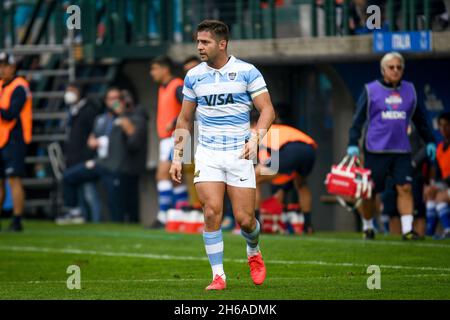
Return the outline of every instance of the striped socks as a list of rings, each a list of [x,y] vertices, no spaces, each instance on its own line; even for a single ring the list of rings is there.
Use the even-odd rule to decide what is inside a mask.
[[[219,229],[218,231],[208,232],[204,231],[203,236],[206,252],[211,266],[213,275],[213,280],[217,274],[218,275],[221,276],[224,281],[226,278],[223,267],[223,258],[224,246],[223,242],[222,231]]]
[[[160,222],[160,223],[164,224],[166,223],[166,219],[167,211],[172,207],[173,203],[173,189],[172,182],[169,180],[162,180],[157,182],[157,188],[159,195],[159,210],[158,217],[157,217]]]
[[[248,257],[256,255],[259,253],[259,244],[258,246],[259,240],[260,228],[260,224],[258,220],[256,220],[256,228],[252,232],[248,233],[241,229],[241,233],[242,235],[245,239],[247,243],[247,255]]]
[[[446,202],[436,203],[436,210],[438,213],[440,221],[445,233],[446,233],[450,232],[450,208]]]
[[[427,201],[426,204],[426,233],[429,237],[430,236],[434,235],[438,221],[438,217],[436,209],[436,205],[435,201]]]
[[[189,201],[187,188],[186,185],[182,184],[177,186],[173,189],[173,203],[176,208],[177,206],[177,204],[181,202],[187,202]]]

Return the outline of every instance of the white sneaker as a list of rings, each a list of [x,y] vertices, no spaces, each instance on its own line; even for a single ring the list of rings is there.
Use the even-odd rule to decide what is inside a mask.
[[[167,212],[165,211],[159,211],[157,215],[157,220],[163,225],[165,225],[167,222]]]
[[[85,222],[85,218],[80,214],[75,214],[71,212],[70,212],[65,215],[61,217],[59,217],[55,219],[55,223],[58,225],[62,225],[79,224],[84,224]]]

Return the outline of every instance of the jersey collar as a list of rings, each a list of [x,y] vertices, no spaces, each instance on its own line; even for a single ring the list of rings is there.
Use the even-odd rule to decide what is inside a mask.
[[[216,69],[209,66],[205,63],[206,68],[208,72],[208,73],[212,74],[217,71],[218,72],[223,75],[225,74],[234,63],[236,60],[236,58],[232,55],[230,55],[228,60],[226,64],[220,69]]]

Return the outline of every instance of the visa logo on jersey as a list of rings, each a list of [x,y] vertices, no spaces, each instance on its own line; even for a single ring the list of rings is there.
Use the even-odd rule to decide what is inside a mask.
[[[233,104],[235,103],[232,94],[213,94],[215,95],[203,96],[208,106],[221,105],[229,104]]]

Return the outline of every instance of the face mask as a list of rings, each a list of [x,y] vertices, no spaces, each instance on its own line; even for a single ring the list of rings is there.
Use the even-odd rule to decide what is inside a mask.
[[[121,102],[118,100],[116,101],[112,104],[112,105],[110,109],[111,109],[114,114],[119,114],[120,112],[120,110],[122,106]]]
[[[64,93],[64,100],[67,105],[71,105],[77,102],[78,101],[78,97],[74,92],[68,91]]]

